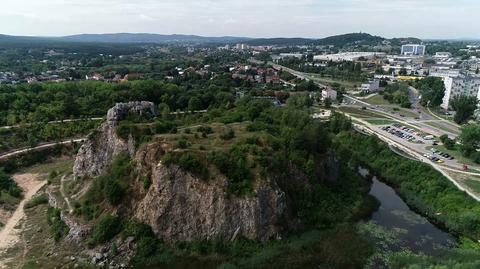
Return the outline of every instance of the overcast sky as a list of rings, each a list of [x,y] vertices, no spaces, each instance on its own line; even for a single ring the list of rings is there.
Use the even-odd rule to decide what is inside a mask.
[[[142,32],[168,34],[192,34],[210,36],[287,37],[321,37],[352,32],[366,32],[387,37],[413,36],[423,38],[449,38],[480,37],[480,21],[478,13],[480,9],[480,1],[476,0],[1,0],[0,15],[0,33],[15,35],[34,35],[53,36],[86,33]]]

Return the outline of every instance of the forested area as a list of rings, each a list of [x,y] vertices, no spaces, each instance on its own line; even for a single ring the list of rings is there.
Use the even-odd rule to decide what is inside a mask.
[[[0,125],[11,125],[29,122],[43,122],[73,118],[80,118],[97,116],[101,117],[105,115],[107,110],[112,107],[115,103],[142,100],[166,104],[172,112],[179,110],[199,110],[226,104],[234,101],[234,93],[231,88],[244,86],[242,81],[236,81],[224,76],[220,76],[213,80],[192,79],[175,83],[167,83],[162,81],[152,80],[135,81],[119,84],[86,81],[80,82],[33,84],[23,84],[15,86],[5,85],[0,85]]]

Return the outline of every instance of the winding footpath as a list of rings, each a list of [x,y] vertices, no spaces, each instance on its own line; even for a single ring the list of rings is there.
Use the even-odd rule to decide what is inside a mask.
[[[27,202],[44,186],[47,184],[47,180],[39,181],[39,174],[18,174],[13,176],[14,181],[22,188],[24,196],[22,200],[13,214],[5,225],[0,231],[0,254],[2,254],[17,243],[18,243],[20,239],[19,234],[19,230],[16,228],[20,222],[25,216],[24,207]],[[0,260],[0,268],[6,268],[6,260]]]

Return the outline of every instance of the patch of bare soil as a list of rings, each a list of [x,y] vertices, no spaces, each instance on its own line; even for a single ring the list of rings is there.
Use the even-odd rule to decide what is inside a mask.
[[[48,181],[39,181],[39,174],[26,174],[19,174],[12,176],[15,181],[23,191],[24,197],[22,201],[19,204],[17,208],[6,222],[4,227],[0,230],[0,254],[5,252],[19,242],[20,239],[19,234],[21,231],[17,226],[24,217],[25,216],[24,207],[25,203],[29,201]],[[6,268],[5,261],[0,261],[0,268]]]

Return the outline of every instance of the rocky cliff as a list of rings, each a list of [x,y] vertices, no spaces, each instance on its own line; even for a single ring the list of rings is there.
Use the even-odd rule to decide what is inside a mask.
[[[136,102],[124,104],[118,104],[108,112],[107,121],[95,132],[90,136],[78,152],[74,166],[74,174],[76,178],[83,177],[95,177],[105,173],[115,157],[123,152],[128,153],[134,160],[137,165],[138,178],[132,181],[130,194],[117,213],[123,214],[125,218],[134,218],[151,226],[155,233],[166,242],[216,239],[231,240],[242,237],[258,240],[265,240],[278,237],[283,233],[285,226],[282,221],[287,211],[287,202],[284,193],[273,180],[263,180],[255,185],[252,196],[238,197],[227,194],[227,188],[228,180],[222,175],[207,181],[199,178],[181,169],[175,165],[165,166],[159,160],[167,151],[172,150],[171,146],[154,143],[135,149],[132,137],[126,140],[119,137],[115,130],[119,121],[125,118],[129,113],[155,113],[153,104],[146,102]],[[148,190],[144,188],[142,178],[149,174],[152,183]]]
[[[86,176],[93,177],[101,175],[110,165],[114,157],[122,153],[128,153],[133,156],[135,152],[135,144],[132,138],[127,141],[120,138],[116,133],[115,129],[119,121],[123,120],[130,114],[135,114],[139,115],[146,114],[156,115],[155,105],[150,102],[130,102],[128,103],[119,103],[109,110],[107,114],[107,119],[96,132],[92,133],[86,141],[80,148],[76,158],[73,171],[75,178]]]
[[[255,186],[253,195],[242,197],[230,196],[226,194],[227,180],[224,176],[220,175],[213,180],[206,181],[194,176],[175,165],[166,166],[155,160],[151,167],[146,167],[151,175],[152,184],[143,196],[135,202],[132,208],[134,216],[139,220],[151,226],[156,234],[166,241],[182,241],[220,239],[227,240],[243,237],[258,240],[266,240],[279,237],[284,231],[285,225],[282,221],[287,211],[287,203],[285,194],[272,180],[263,180]],[[137,153],[136,160],[141,164],[151,164],[157,151],[152,147],[146,147]]]

